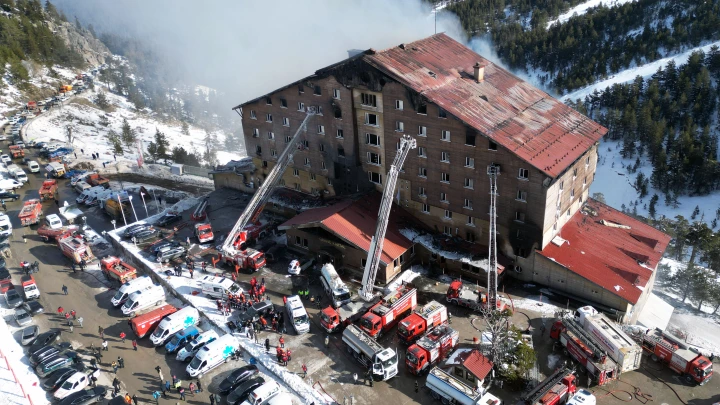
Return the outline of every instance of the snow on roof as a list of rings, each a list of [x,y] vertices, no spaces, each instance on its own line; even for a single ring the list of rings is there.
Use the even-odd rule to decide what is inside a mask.
[[[568,242],[560,245],[549,243],[539,254],[547,259],[552,260],[573,272],[633,304],[637,303],[643,291],[633,287],[646,285],[660,260],[670,240],[669,236],[658,230],[625,214],[595,200],[591,199],[563,226],[558,235]]]
[[[483,254],[482,258],[477,258],[477,255],[464,251],[452,251],[446,250],[440,247],[432,234],[427,233],[421,235],[417,230],[408,228],[402,228],[399,232],[408,239],[423,246],[430,251],[439,255],[447,259],[458,261],[481,269],[487,272],[489,268],[489,260],[487,256]],[[498,268],[499,272],[503,272],[504,268],[503,264],[498,263]],[[499,255],[497,260],[501,260],[500,255]]]
[[[242,172],[246,172],[253,171],[255,168],[251,157],[245,157],[238,160],[231,160],[227,163],[223,165],[218,165],[213,172],[225,172],[229,171]]]

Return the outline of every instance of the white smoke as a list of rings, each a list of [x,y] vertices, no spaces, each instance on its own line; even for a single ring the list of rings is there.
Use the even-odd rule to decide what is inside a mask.
[[[56,5],[72,21],[76,15],[83,25],[92,24],[98,33],[107,32],[123,36],[141,38],[166,61],[168,69],[175,69],[192,84],[199,84],[214,88],[228,97],[228,108],[308,75],[321,68],[347,58],[349,49],[382,49],[424,38],[436,32],[443,32],[466,44],[465,34],[455,16],[446,12],[439,13],[436,21],[429,4],[419,0],[321,0],[299,1],[289,0],[267,1],[215,0],[211,1],[181,0],[134,0],[112,1],[84,0],[56,0]]]

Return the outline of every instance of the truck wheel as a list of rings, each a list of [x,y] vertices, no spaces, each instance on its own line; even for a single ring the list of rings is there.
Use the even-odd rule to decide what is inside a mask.
[[[163,302],[160,300],[156,302],[156,306],[158,306]]]
[[[431,391],[431,396],[436,400],[440,400],[440,398],[441,398],[439,394],[434,391]]]
[[[442,404],[445,405],[450,405],[450,400],[449,400],[446,398],[442,398],[441,401]]]
[[[569,356],[569,353],[567,349],[565,349],[564,348],[563,353],[565,356]]]
[[[654,353],[653,355],[652,353],[651,358],[654,362],[658,362],[659,360],[659,359]]]
[[[686,374],[684,377],[686,382],[691,384],[692,383],[694,382],[693,378],[690,374]]]

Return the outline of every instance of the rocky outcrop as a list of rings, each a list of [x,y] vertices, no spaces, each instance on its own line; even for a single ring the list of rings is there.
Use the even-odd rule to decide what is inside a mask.
[[[78,31],[74,24],[67,22],[62,22],[58,24],[51,22],[47,22],[49,28],[57,35],[64,40],[67,45],[81,54],[86,62],[92,66],[97,66],[106,62],[106,58],[110,57],[111,53],[107,47],[99,40],[95,38],[85,29]]]

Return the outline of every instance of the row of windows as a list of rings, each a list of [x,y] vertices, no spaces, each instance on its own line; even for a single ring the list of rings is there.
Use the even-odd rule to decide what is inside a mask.
[[[516,200],[520,202],[527,202],[527,191],[517,190]],[[427,197],[426,190],[425,186],[420,186],[418,190],[418,196],[422,198]],[[465,178],[465,188],[473,189],[474,179]],[[449,201],[446,197],[448,193],[441,192],[440,195],[441,196],[440,201],[445,203],[449,203]],[[465,208],[472,208],[472,203],[467,204],[469,200],[465,199]]]

